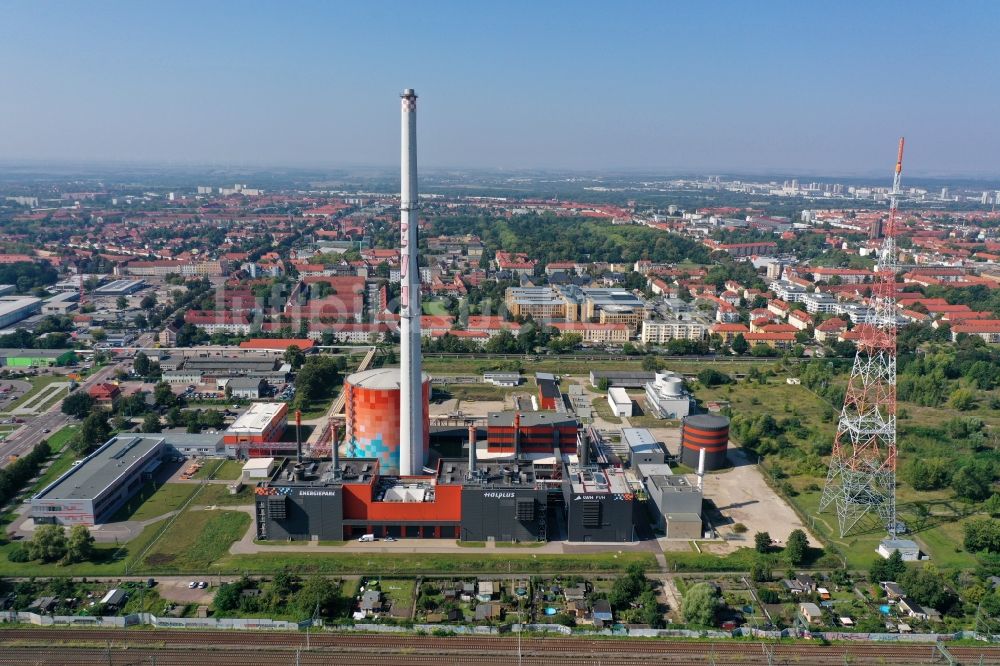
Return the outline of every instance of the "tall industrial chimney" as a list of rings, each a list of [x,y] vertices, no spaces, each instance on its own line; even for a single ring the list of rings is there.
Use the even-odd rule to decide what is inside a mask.
[[[477,461],[476,456],[477,430],[475,424],[470,424],[468,427],[469,451],[468,460],[468,472],[470,476],[475,475]]]
[[[302,452],[301,429],[301,411],[297,409],[295,413],[296,429],[296,462],[300,464],[302,463]]]
[[[401,185],[400,208],[401,244],[401,298],[400,321],[401,353],[400,448],[400,476],[409,476],[420,472],[424,465],[421,348],[420,319],[421,315],[419,270],[417,260],[417,247],[418,207],[417,196],[416,95],[413,89],[405,89],[401,95]]]
[[[698,489],[703,491],[703,485],[705,470],[705,463],[706,453],[705,448],[701,448],[699,454],[699,458],[697,472]]]

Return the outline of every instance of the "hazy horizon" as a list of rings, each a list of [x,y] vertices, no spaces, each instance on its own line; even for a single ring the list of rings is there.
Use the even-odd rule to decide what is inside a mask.
[[[906,172],[909,176],[986,178],[1000,176],[999,92],[987,75],[1000,50],[992,32],[1000,22],[1000,4],[966,2],[947,12],[931,2],[842,3],[832,8],[791,2],[698,4],[505,3],[501,6],[471,6],[459,3],[336,5],[309,2],[253,7],[234,2],[139,5],[119,1],[96,4],[14,1],[0,6],[0,61],[6,62],[6,93],[0,100],[0,158],[3,164],[132,164],[151,166],[242,168],[393,168],[399,161],[398,91],[408,86],[419,93],[420,168],[524,171],[758,174],[873,177],[890,174],[898,136],[908,137]]]

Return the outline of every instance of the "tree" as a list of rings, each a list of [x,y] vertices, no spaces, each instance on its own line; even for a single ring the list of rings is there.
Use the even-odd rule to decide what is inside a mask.
[[[66,548],[65,561],[68,563],[81,562],[90,560],[93,554],[95,540],[93,536],[85,525],[76,525],[71,528],[68,539]]]
[[[157,305],[157,299],[155,294],[149,294],[144,296],[140,302],[140,307],[143,309],[149,310]]]
[[[89,394],[82,390],[78,390],[70,394],[64,399],[60,410],[65,414],[79,419],[83,419],[90,413],[94,406],[95,401]]]
[[[225,422],[223,414],[221,411],[213,409],[208,409],[201,413],[199,421],[203,426],[214,429],[219,429],[223,427]]]
[[[95,410],[86,417],[80,427],[79,434],[83,440],[90,447],[102,444],[108,440],[111,434],[111,430],[108,420],[108,414],[103,410]]]
[[[984,511],[994,518],[1000,516],[1000,494],[994,493],[991,497],[984,502],[982,507]]]
[[[217,611],[224,612],[234,610],[239,607],[240,599],[243,587],[242,581],[236,581],[220,585],[214,596],[213,603]]]
[[[750,571],[750,575],[751,579],[757,582],[769,582],[772,578],[772,571],[769,565],[764,560],[756,560],[751,564]]]
[[[966,462],[956,470],[952,478],[952,487],[956,495],[960,498],[972,501],[981,501],[992,495],[992,485],[994,477],[993,465],[988,460],[977,460],[973,459]]]
[[[976,405],[976,398],[975,394],[971,389],[965,388],[958,388],[950,396],[948,402],[949,406],[960,411],[967,411],[973,409]]]
[[[153,394],[155,404],[160,407],[170,407],[176,404],[177,400],[169,383],[161,382],[155,385]]]
[[[795,529],[790,533],[785,551],[788,561],[794,565],[800,564],[805,558],[808,547],[808,540],[803,530],[799,529]]]
[[[331,616],[335,614],[340,601],[339,589],[333,581],[323,576],[312,576],[306,580],[294,598],[294,605],[301,615],[311,617],[318,606],[320,616]]]
[[[880,559],[873,562],[869,573],[870,581],[876,583],[886,581],[898,581],[906,569],[906,567],[899,550],[894,550],[887,559]]]
[[[963,525],[964,535],[963,546],[970,552],[986,551],[992,553],[1000,553],[1000,520],[985,517],[970,519]]]
[[[768,532],[757,532],[754,536],[755,549],[758,553],[765,554],[769,552],[773,544],[773,541]]]
[[[27,545],[28,554],[32,560],[41,560],[45,562],[52,562],[60,560],[66,556],[67,548],[67,542],[64,528],[60,525],[45,524],[37,527],[31,540]]]
[[[301,368],[305,361],[306,357],[304,352],[296,345],[290,345],[285,351],[283,355],[283,360],[291,365],[292,369],[295,370]]]
[[[141,430],[145,433],[157,433],[161,432],[160,416],[154,412],[151,412],[146,414],[142,422]]]
[[[683,597],[681,605],[681,614],[686,623],[703,626],[714,626],[719,604],[716,589],[707,583],[697,583],[689,588]]]
[[[907,597],[912,599],[919,604],[931,607],[941,611],[947,611],[957,600],[955,594],[951,591],[943,577],[931,563],[924,566],[911,567],[905,570],[899,581],[901,585],[907,592]]]
[[[126,296],[119,296],[116,300],[116,308],[119,310],[125,310],[128,306],[128,302]]]
[[[746,353],[749,349],[749,344],[742,333],[737,333],[731,344],[732,351],[741,355]]]
[[[142,377],[146,377],[150,371],[150,361],[147,355],[140,351],[136,355],[133,361],[133,369],[136,374]]]
[[[727,374],[723,373],[711,368],[707,368],[700,371],[697,376],[700,383],[706,387],[711,387],[728,384],[732,383],[732,378]]]
[[[654,372],[661,370],[660,361],[656,356],[649,354],[644,356],[642,362],[642,370]]]

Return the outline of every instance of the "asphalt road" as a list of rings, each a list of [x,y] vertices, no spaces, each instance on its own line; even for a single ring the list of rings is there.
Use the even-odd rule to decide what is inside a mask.
[[[0,467],[5,467],[12,462],[11,455],[20,457],[31,451],[39,442],[73,420],[60,411],[62,401],[60,400],[45,412],[37,416],[25,418],[25,423],[0,445]],[[78,390],[85,390],[94,384],[105,381],[114,375],[115,370],[125,365],[121,362],[103,368],[86,379]]]

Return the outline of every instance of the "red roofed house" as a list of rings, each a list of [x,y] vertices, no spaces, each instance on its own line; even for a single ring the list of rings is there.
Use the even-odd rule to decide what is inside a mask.
[[[790,310],[790,307],[788,303],[779,299],[773,299],[768,302],[768,310],[775,315],[782,318],[786,318]]]
[[[628,342],[630,335],[630,328],[628,324],[620,323],[603,323],[568,322],[566,323],[553,323],[551,326],[559,330],[561,334],[574,333],[581,335],[583,344],[621,343]]]
[[[312,339],[278,339],[254,338],[240,343],[240,348],[250,350],[279,351],[286,351],[290,346],[295,346],[302,351],[309,351],[316,345]]]
[[[752,347],[758,344],[765,344],[770,347],[778,349],[783,349],[791,347],[795,342],[795,334],[791,333],[749,333],[744,335],[746,340]]]
[[[817,341],[821,342],[825,342],[829,339],[838,337],[842,333],[847,330],[847,325],[845,321],[839,318],[835,317],[822,322],[815,329],[814,336]]]
[[[750,333],[749,329],[743,324],[724,323],[718,323],[711,326],[709,330],[710,334],[716,334],[720,336],[725,344],[729,344],[737,335],[742,333],[745,337]]]
[[[807,330],[813,323],[813,319],[809,314],[803,311],[794,310],[789,312],[788,319],[789,324],[799,330]]]
[[[102,382],[94,385],[88,389],[88,395],[95,400],[98,406],[106,408],[112,408],[115,401],[121,395],[121,391],[120,387],[114,384]]]
[[[1000,320],[993,319],[991,320],[971,320],[958,324],[954,324],[951,328],[953,342],[961,334],[975,335],[978,336],[988,343],[995,344],[1000,343]]]

